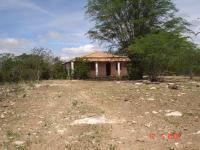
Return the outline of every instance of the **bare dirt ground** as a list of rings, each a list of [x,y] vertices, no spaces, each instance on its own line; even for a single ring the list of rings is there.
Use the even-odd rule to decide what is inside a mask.
[[[177,150],[200,150],[200,81],[174,77],[165,79],[165,82],[155,84],[142,81],[69,81],[65,80],[51,81],[42,81],[38,83],[13,85],[4,85],[0,86],[0,149],[5,150],[10,150],[15,149],[24,150],[28,149],[33,150],[60,150],[64,149],[75,150]],[[168,83],[176,83],[179,89],[169,89]]]

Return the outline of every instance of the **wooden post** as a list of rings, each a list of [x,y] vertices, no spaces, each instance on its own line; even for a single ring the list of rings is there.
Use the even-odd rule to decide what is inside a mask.
[[[96,77],[98,77],[98,62],[96,62],[95,65]]]
[[[119,78],[121,74],[120,65],[121,65],[119,61],[117,64],[118,76]]]

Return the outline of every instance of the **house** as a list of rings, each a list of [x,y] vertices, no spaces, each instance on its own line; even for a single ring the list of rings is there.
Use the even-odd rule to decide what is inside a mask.
[[[127,65],[130,60],[127,56],[114,55],[109,53],[103,52],[96,52],[92,53],[78,58],[82,58],[86,60],[91,63],[91,68],[88,75],[91,78],[96,78],[101,77],[99,78],[110,77],[116,77],[121,78],[128,75],[127,66]],[[71,61],[65,63],[65,66],[68,71],[69,72],[73,73],[75,67],[75,63],[74,63],[76,59],[72,59]]]

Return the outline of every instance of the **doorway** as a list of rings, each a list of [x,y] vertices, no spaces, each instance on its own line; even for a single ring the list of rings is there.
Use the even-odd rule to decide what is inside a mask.
[[[110,76],[111,74],[111,63],[106,63],[106,76]]]

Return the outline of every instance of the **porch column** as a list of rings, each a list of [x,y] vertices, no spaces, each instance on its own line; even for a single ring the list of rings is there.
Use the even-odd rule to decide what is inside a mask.
[[[69,65],[71,64],[67,63],[66,65],[68,77],[70,77],[70,69]]]
[[[95,62],[95,65],[96,77],[98,77],[98,62]]]
[[[121,73],[120,66],[121,65],[120,62],[117,62],[117,66],[118,76],[119,78]]]
[[[74,73],[74,62],[72,60],[71,65],[71,75],[75,74]]]

